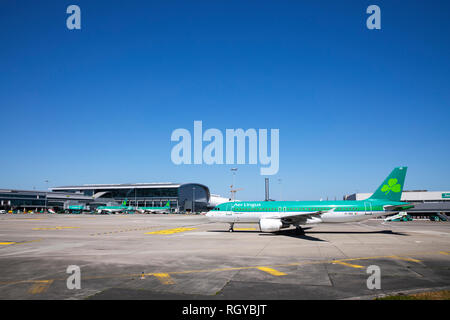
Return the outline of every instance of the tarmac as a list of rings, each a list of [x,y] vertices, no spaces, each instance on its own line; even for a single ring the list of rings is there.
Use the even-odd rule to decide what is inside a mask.
[[[152,214],[81,215],[37,214],[0,215],[0,299],[139,299],[232,299],[267,300],[288,299],[302,300],[307,299],[367,299],[397,293],[409,293],[450,288],[450,222],[413,221],[407,222],[385,222],[381,220],[369,220],[357,223],[333,224],[319,224],[307,229],[303,236],[290,229],[274,233],[261,233],[257,224],[236,224],[234,233],[228,232],[228,224],[210,223],[204,215]],[[78,266],[80,271],[80,288],[73,288],[73,274],[67,272],[68,266]],[[373,268],[379,268],[379,289],[368,286]]]

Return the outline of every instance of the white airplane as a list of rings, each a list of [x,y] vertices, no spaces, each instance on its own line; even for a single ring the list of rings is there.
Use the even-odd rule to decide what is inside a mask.
[[[170,213],[170,201],[166,201],[168,202],[162,207],[137,207],[136,210],[137,211],[141,213]]]
[[[123,212],[128,210],[132,210],[135,208],[126,205],[127,201],[127,199],[125,199],[122,204],[123,205],[115,206],[101,206],[97,207],[97,213],[116,213]]]
[[[304,233],[301,225],[321,223],[337,223],[363,221],[375,217],[394,213],[406,210],[415,206],[408,203],[400,202],[407,167],[396,167],[369,199],[352,201],[348,200],[338,201],[251,201],[231,202],[220,204],[206,214],[210,221],[229,223],[230,227],[229,231],[232,232],[235,223],[258,223],[262,232],[275,232],[294,225],[299,233]]]

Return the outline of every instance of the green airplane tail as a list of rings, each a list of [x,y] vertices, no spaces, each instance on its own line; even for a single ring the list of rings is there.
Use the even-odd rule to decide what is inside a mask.
[[[170,201],[168,201],[165,205],[165,207],[170,207]]]
[[[383,182],[377,189],[369,199],[374,199],[394,201],[400,201],[407,169],[407,167],[396,167]]]
[[[126,206],[127,204],[127,199],[125,199],[122,203],[123,206]]]

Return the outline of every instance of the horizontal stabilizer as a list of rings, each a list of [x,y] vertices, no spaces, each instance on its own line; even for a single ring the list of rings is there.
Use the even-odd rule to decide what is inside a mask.
[[[412,208],[414,208],[414,205],[408,204],[404,204],[406,205],[390,205],[384,206],[384,209],[387,211],[403,211]]]

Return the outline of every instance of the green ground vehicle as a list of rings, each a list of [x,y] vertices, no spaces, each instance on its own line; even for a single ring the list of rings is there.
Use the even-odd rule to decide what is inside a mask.
[[[430,215],[430,220],[433,221],[448,221],[448,219],[446,215],[438,213],[439,214],[434,215]]]
[[[65,209],[65,213],[78,214],[80,214],[87,209],[85,205],[83,204],[81,205],[70,205]]]
[[[407,215],[401,217],[396,219],[391,220],[397,222],[406,221],[411,221],[413,220],[412,216],[411,216],[407,214]]]

